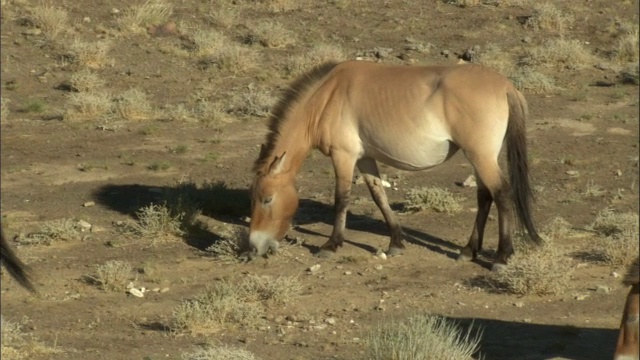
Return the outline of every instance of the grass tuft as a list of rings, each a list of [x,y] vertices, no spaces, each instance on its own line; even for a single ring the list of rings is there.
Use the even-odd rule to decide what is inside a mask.
[[[61,219],[52,221],[45,222],[40,230],[29,234],[25,236],[20,236],[16,239],[18,243],[26,245],[50,245],[56,241],[77,241],[82,240],[83,236],[77,225],[77,221],[72,219]]]
[[[133,33],[141,33],[146,32],[148,27],[154,25],[161,25],[166,23],[173,13],[173,5],[162,0],[148,0],[143,3],[138,5],[134,5],[125,10],[123,16],[117,20],[121,30]]]
[[[50,40],[54,40],[69,30],[68,23],[68,15],[67,11],[57,7],[43,3],[34,7],[31,12],[31,17],[34,25],[41,30],[46,39]]]
[[[411,212],[416,212],[426,210],[430,210],[441,213],[446,213],[450,214],[458,212],[462,209],[461,199],[453,194],[449,190],[435,187],[426,187],[418,189],[410,189],[406,196],[406,201],[404,209]]]
[[[460,359],[471,359],[479,350],[481,332],[474,333],[471,326],[465,331],[460,328],[458,324],[443,317],[424,314],[426,315],[415,315],[404,321],[386,321],[370,332],[367,338],[367,345],[368,359],[381,360],[396,359],[400,360],[421,359],[441,360]]]
[[[110,291],[124,291],[130,279],[133,268],[128,262],[113,260],[97,266],[96,271],[96,275],[92,277],[96,284],[100,286],[103,290]]]
[[[601,257],[606,264],[613,266],[627,266],[631,264],[640,250],[639,241],[639,222],[638,214],[629,212],[625,213],[619,213],[609,209],[605,209],[598,213],[594,221],[589,228],[596,233],[598,237],[595,243],[595,250]]]
[[[87,42],[76,39],[70,46],[69,55],[73,62],[81,66],[93,69],[99,69],[113,64],[112,60],[106,56],[111,47],[111,42],[106,40],[90,42]]]
[[[121,96],[115,99],[115,108],[118,115],[122,118],[129,121],[143,120],[147,120],[153,117],[154,115],[151,105],[145,93],[137,88],[132,88],[124,92],[123,92]]]
[[[218,346],[213,346],[199,349],[191,353],[182,354],[182,360],[257,360],[254,354],[247,350],[227,345],[222,345]]]
[[[301,291],[302,287],[297,277],[285,277],[273,278],[269,276],[249,276],[239,280],[221,280],[193,299],[185,301],[173,310],[172,330],[180,332],[187,332],[193,334],[212,334],[229,325],[236,325],[244,327],[255,327],[262,323],[266,311],[266,307],[270,305],[282,305],[294,299]]]
[[[94,91],[88,92],[71,93],[68,99],[67,106],[64,117],[66,120],[75,121],[97,120],[110,118],[114,112],[114,105],[110,94],[102,91]]]
[[[295,34],[291,31],[287,29],[280,23],[276,21],[264,20],[253,26],[251,30],[251,36],[257,40],[262,45],[269,48],[280,48],[295,44],[296,40]]]
[[[182,226],[184,218],[186,214],[181,212],[173,212],[165,205],[158,205],[152,204],[142,208],[136,212],[138,222],[129,221],[123,223],[121,230],[126,233],[132,234],[151,241],[152,244],[174,241],[185,234]]]
[[[541,30],[555,32],[559,34],[563,34],[574,24],[574,17],[572,14],[566,13],[560,10],[554,5],[552,3],[545,2],[541,3],[534,4],[534,13],[527,21],[526,25],[536,31]]]
[[[247,228],[235,226],[221,235],[220,239],[206,249],[207,251],[212,253],[214,257],[224,263],[228,264],[241,262],[242,258],[238,255],[249,249],[249,245]]]

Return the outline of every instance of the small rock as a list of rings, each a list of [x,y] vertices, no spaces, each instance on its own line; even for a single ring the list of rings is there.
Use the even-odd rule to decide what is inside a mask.
[[[134,287],[134,283],[133,282],[129,282],[127,286],[126,285],[126,289],[130,289]]]
[[[531,37],[526,36],[526,38],[525,36],[522,40],[523,43],[531,43],[532,40]]]
[[[374,269],[376,270],[380,270],[379,271],[383,269],[383,266],[380,264],[376,264],[375,266],[374,264]]]
[[[330,325],[335,325],[336,323],[336,319],[332,317],[331,317],[324,319],[325,323],[326,323]]]
[[[613,278],[618,278],[620,275],[616,272],[615,271],[611,273],[611,276],[615,277]]]
[[[573,177],[577,177],[579,176],[579,172],[574,170],[568,170],[570,171],[566,171],[566,174]]]
[[[93,226],[89,223],[83,220],[79,220],[77,223],[77,227],[81,230],[79,231],[86,231],[91,229],[92,227]]]
[[[527,318],[526,317],[523,321],[526,323],[530,323],[533,321],[531,319]]]
[[[93,201],[88,201],[90,202],[85,202],[83,205],[83,207],[90,207],[95,206],[95,202]]]
[[[441,55],[442,55],[446,57],[448,57],[450,55],[450,51],[448,50],[443,50],[441,51]]]
[[[377,49],[375,52],[375,56],[379,59],[383,59],[388,57],[389,56],[389,52],[385,49]]]
[[[381,180],[382,186],[385,187],[390,188],[391,186],[391,185],[388,181],[384,180]]]
[[[472,175],[470,175],[462,182],[463,187],[477,187],[477,182],[475,177],[472,173]]]
[[[162,289],[161,288],[160,293],[164,293],[169,291],[169,289],[170,288],[166,287]]]
[[[144,297],[144,293],[138,289],[134,288],[131,288],[127,291],[132,295],[140,298]]]
[[[615,176],[622,176],[622,171],[618,169],[619,170],[617,170],[614,172]]]
[[[42,30],[38,28],[30,28],[32,29],[27,29],[22,32],[23,35],[30,36],[38,36],[42,34]]]
[[[581,301],[586,299],[586,298],[590,296],[587,294],[579,294],[575,296],[575,298],[577,301]]]
[[[312,266],[307,269],[308,272],[313,273],[318,271],[321,267],[321,265],[320,264],[316,264]]]
[[[517,302],[513,304],[515,305],[513,306],[520,308],[524,306],[524,303],[522,302]]]
[[[355,176],[354,177],[353,184],[357,185],[364,184],[364,179],[361,175],[357,175]]]
[[[151,290],[154,292],[159,292],[160,290],[160,288],[158,287],[154,288]]]
[[[91,21],[90,17],[84,17],[82,21],[84,22],[82,23],[91,23]]]
[[[596,292],[602,294],[609,294],[610,290],[607,286],[602,285],[598,285],[596,289]]]
[[[346,271],[345,270],[344,275],[350,275],[353,273],[350,271]]]
[[[120,13],[120,10],[116,8],[112,8],[110,12],[112,13],[110,14],[116,14]]]
[[[611,66],[605,63],[601,63],[594,65],[595,68],[601,70],[610,70],[611,68]]]
[[[276,316],[274,320],[275,323],[280,324],[284,322],[285,321],[285,317],[281,315],[277,316]]]
[[[387,258],[387,257],[386,253],[382,252],[379,255],[378,253],[378,258],[383,259],[381,260],[386,260]]]

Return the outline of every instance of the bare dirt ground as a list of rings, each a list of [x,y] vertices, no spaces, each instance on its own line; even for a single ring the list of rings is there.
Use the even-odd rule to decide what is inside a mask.
[[[576,39],[590,54],[583,65],[578,55],[538,69],[557,84],[555,89],[523,88],[531,107],[528,128],[533,179],[536,188],[535,219],[540,228],[560,216],[578,230],[587,228],[604,208],[638,214],[638,85],[624,79],[623,65],[613,60],[619,24],[636,24],[635,66],[637,70],[637,4],[627,1],[550,2],[574,19],[563,29],[537,28],[526,23],[535,13],[534,1],[467,2],[469,7],[441,1],[351,1],[303,2],[287,11],[274,11],[275,1],[176,1],[169,17],[182,35],[153,36],[125,29],[120,21],[130,5],[104,1],[60,1],[55,6],[68,14],[64,31],[52,37],[52,29],[37,24],[31,1],[2,1],[2,98],[1,157],[2,223],[8,237],[34,233],[50,220],[82,219],[94,227],[80,239],[37,245],[12,244],[21,258],[32,268],[39,295],[30,295],[4,274],[2,280],[2,319],[21,323],[25,336],[49,350],[22,349],[16,353],[30,359],[178,359],[204,344],[225,344],[247,349],[261,359],[366,359],[365,337],[380,322],[421,312],[440,315],[484,328],[479,351],[485,359],[607,359],[612,354],[626,289],[612,273],[623,269],[590,259],[596,235],[584,230],[556,241],[574,270],[568,288],[556,295],[516,295],[487,288],[473,280],[488,274],[488,262],[459,263],[454,260],[470,234],[475,213],[475,189],[456,185],[473,172],[461,153],[444,165],[426,172],[412,173],[381,167],[396,188],[386,190],[391,201],[400,208],[409,189],[432,186],[448,189],[462,199],[463,211],[453,214],[426,212],[399,215],[409,238],[407,254],[383,260],[374,254],[389,243],[386,227],[364,185],[354,185],[354,201],[348,220],[348,241],[331,260],[315,259],[312,251],[326,241],[332,229],[333,173],[329,159],[313,152],[297,177],[301,203],[290,237],[299,239],[278,255],[245,263],[222,263],[204,249],[221,238],[230,226],[248,226],[247,190],[252,180],[251,168],[265,135],[267,118],[252,108],[256,88],[273,97],[294,77],[285,65],[296,57],[311,53],[317,43],[330,44],[344,49],[344,57],[392,63],[454,64],[460,54],[477,45],[475,62],[494,44],[500,47],[499,55],[526,63],[526,49],[541,48],[549,39]],[[299,276],[303,292],[285,305],[271,306],[261,326],[227,326],[206,335],[170,331],[174,308],[222,279],[238,279],[248,275]],[[202,209],[205,230],[184,235],[180,241],[150,245],[119,232],[115,223],[135,219],[135,211],[156,200],[156,195],[187,180],[197,184],[223,182],[227,186],[205,200],[217,209]],[[83,112],[72,106],[69,80],[85,67],[100,78],[113,103],[131,87],[144,91],[151,106],[143,116]],[[124,260],[138,268],[154,269],[130,275],[138,287],[170,289],[165,292],[149,292],[142,298],[103,290],[85,279],[108,260]],[[241,57],[254,59],[254,68],[230,70],[220,61],[189,47],[198,30],[215,29],[248,52]],[[253,29],[262,19],[280,23],[289,31],[282,46],[266,46]],[[81,59],[73,41],[87,44],[108,42],[108,50],[94,61]],[[225,27],[211,15],[215,9],[236,9],[238,16]],[[497,220],[489,221],[485,246],[489,251],[497,246]],[[222,108],[223,121],[195,111],[204,103]],[[421,52],[407,46],[408,42],[422,44]],[[310,273],[306,269],[320,263],[320,270]]]

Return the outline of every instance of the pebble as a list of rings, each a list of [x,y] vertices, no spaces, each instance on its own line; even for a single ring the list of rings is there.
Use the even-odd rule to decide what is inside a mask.
[[[386,253],[382,252],[377,256],[381,259],[384,260],[388,259],[387,258],[387,257]]]
[[[42,34],[42,30],[38,28],[30,28],[32,29],[27,29],[22,32],[23,35],[32,36],[37,36]]]
[[[162,289],[161,288],[160,293],[164,293],[169,291],[169,289],[170,288],[166,287]]]
[[[522,302],[517,302],[513,304],[515,305],[513,306],[520,308],[524,306],[524,303]]]
[[[596,289],[597,294],[598,293],[605,294],[609,294],[610,290],[609,287],[602,285],[598,285]]]
[[[590,296],[587,294],[579,294],[575,296],[575,298],[577,301],[581,301],[586,299],[586,298]]]
[[[88,201],[90,202],[85,202],[83,205],[83,207],[90,207],[95,206],[95,202],[93,201]]]
[[[93,226],[89,223],[83,220],[79,220],[77,223],[77,225],[80,229],[80,231],[86,231],[91,229],[92,227]]]
[[[318,271],[321,267],[321,265],[320,264],[316,264],[312,266],[307,269],[308,272],[313,273]]]
[[[346,271],[345,270],[344,275],[350,275],[353,273],[350,271]]]
[[[127,291],[132,295],[140,298],[144,297],[144,295],[143,291],[140,290],[135,288],[131,288]]]
[[[325,323],[326,323],[330,325],[335,325],[336,323],[336,319],[332,317],[331,317],[324,319]]]
[[[374,264],[374,269],[377,270],[382,270],[383,268],[384,267],[380,264],[376,264],[375,266]]]
[[[611,273],[611,276],[615,277],[613,278],[618,278],[620,276],[619,273],[618,273],[614,271],[614,272]]]
[[[477,187],[477,183],[476,179],[474,175],[470,175],[462,182],[463,187]]]

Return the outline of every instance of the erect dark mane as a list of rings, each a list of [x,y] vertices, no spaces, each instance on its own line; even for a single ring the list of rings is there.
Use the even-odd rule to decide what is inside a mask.
[[[267,162],[271,157],[277,140],[280,135],[280,128],[286,117],[286,113],[290,108],[308,88],[314,84],[332,70],[339,63],[335,62],[326,62],[313,68],[309,71],[296,78],[286,89],[273,109],[270,116],[268,128],[269,128],[264,149],[254,164],[253,171],[257,172],[265,166]]]

